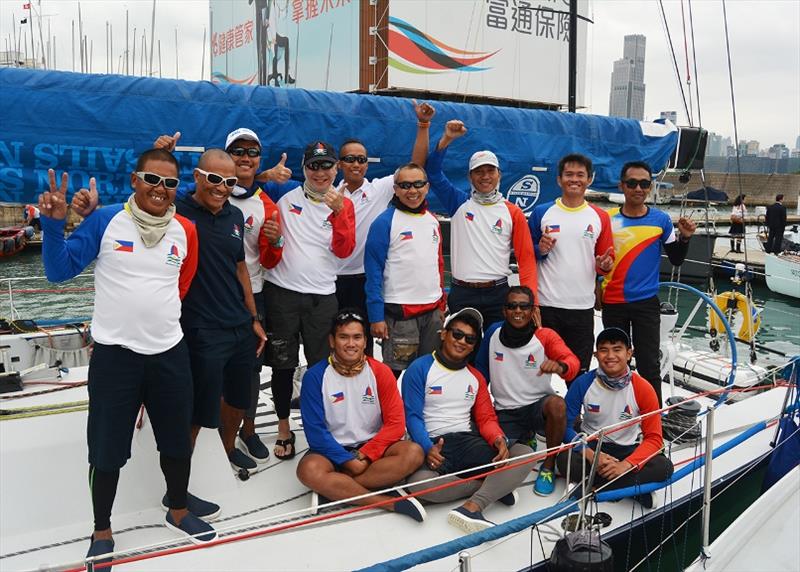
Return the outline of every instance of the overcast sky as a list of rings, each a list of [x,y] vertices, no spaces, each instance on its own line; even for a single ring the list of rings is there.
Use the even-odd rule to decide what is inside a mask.
[[[739,139],[758,139],[762,149],[774,143],[784,143],[792,149],[800,131],[800,0],[727,0],[728,19]],[[655,118],[663,110],[677,110],[680,124],[688,124],[657,2],[653,0],[593,0],[593,20],[588,38],[587,71],[587,103],[589,112],[607,115],[610,77],[614,61],[622,56],[623,38],[626,34],[644,34],[647,38],[645,74],[646,92],[645,118]],[[694,123],[698,122],[695,85],[699,83],[701,120],[706,129],[733,137],[733,121],[721,0],[692,0],[698,78],[691,68]],[[178,28],[178,69],[181,79],[200,79],[203,47],[203,30],[208,24],[208,0],[158,0],[155,38],[161,41],[162,73],[164,77],[175,77],[175,29]],[[124,42],[125,10],[129,11],[130,29],[136,28],[137,41],[136,68],[138,75],[143,30],[148,29],[147,44],[150,40],[151,0],[81,0],[84,32],[93,40],[92,71],[106,73],[105,22],[109,21],[113,29],[114,47],[113,67],[116,72]],[[77,28],[78,2],[74,0],[41,0],[43,33],[46,42],[49,21],[50,33],[56,37],[56,65],[59,69],[72,70],[71,21],[75,19]],[[686,72],[680,0],[663,0],[685,90]],[[24,0],[0,0],[0,50],[5,50],[13,29],[13,21],[22,19]],[[683,5],[688,29],[688,0],[684,0]],[[206,50],[205,75],[209,74],[208,55]],[[157,51],[153,68],[158,69]]]

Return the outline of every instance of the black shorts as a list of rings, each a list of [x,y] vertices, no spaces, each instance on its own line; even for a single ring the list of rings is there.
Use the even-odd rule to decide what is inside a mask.
[[[533,403],[516,409],[497,410],[498,421],[506,436],[511,443],[518,441],[526,443],[534,436],[534,433],[543,431],[546,423],[543,410],[544,404],[547,399],[554,396],[548,395]]]
[[[160,354],[150,355],[139,354],[121,346],[105,345],[95,342],[90,361],[88,378],[89,407],[87,433],[90,464],[103,471],[113,471],[123,467],[131,455],[131,441],[140,406],[144,404],[150,418],[158,449],[162,454],[181,459],[191,458],[190,430],[193,398],[193,388],[187,347],[183,339],[174,347]]]
[[[492,462],[498,451],[488,444],[478,432],[471,431],[469,432],[455,432],[432,438],[433,443],[437,443],[440,437],[444,440],[443,447],[441,452],[445,460],[436,471],[441,475],[485,465]],[[478,470],[459,474],[458,477],[465,478],[492,470],[492,466]]]
[[[251,383],[256,355],[256,339],[250,322],[233,328],[185,328],[185,334],[190,356],[192,376],[194,383],[194,407],[191,424],[209,428],[218,428],[220,423],[220,396],[230,407],[247,410],[251,399]]]

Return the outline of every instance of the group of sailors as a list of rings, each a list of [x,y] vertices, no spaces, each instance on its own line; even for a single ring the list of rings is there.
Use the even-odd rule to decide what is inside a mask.
[[[298,463],[297,477],[319,497],[338,500],[367,495],[356,503],[373,505],[424,521],[423,504],[467,499],[447,516],[449,522],[467,533],[493,525],[482,513],[491,503],[516,504],[516,490],[532,469],[525,462],[476,478],[489,464],[531,454],[536,433],[543,434],[550,450],[583,434],[660,409],[658,266],[662,245],[674,265],[682,263],[696,224],[682,217],[675,229],[668,215],[645,204],[652,181],[651,167],[637,160],[624,165],[619,179],[625,205],[608,213],[586,202],[584,195],[594,173],[589,157],[568,154],[557,164],[561,198],[536,207],[529,219],[500,193],[501,161],[491,150],[474,152],[468,166],[470,190],[457,189],[441,169],[449,146],[468,131],[462,121],[449,120],[435,148],[429,152],[429,130],[435,111],[431,104],[414,102],[416,137],[409,161],[389,176],[367,180],[368,149],[355,138],[336,148],[323,140],[310,143],[302,156],[303,184],[292,181],[285,154],[275,167],[259,173],[263,149],[257,133],[242,127],[227,135],[224,148],[204,151],[193,171],[194,189],[179,193],[179,165],[172,152],[181,134],[158,136],[153,148],[141,154],[129,181],[133,191],[126,203],[99,207],[94,182],[74,195],[70,208],[86,218],[68,238],[64,237],[69,175],[50,172],[50,190],[40,197],[44,268],[50,281],[68,280],[95,261],[94,347],[89,368],[89,477],[95,522],[88,557],[113,552],[110,516],[120,470],[130,456],[132,433],[142,403],[150,415],[166,485],[166,525],[199,543],[217,538],[209,522],[221,513],[218,505],[187,492],[192,452],[200,428],[218,428],[229,460],[234,466],[252,470],[270,457],[254,423],[262,364],[272,368],[272,396],[279,423],[273,456],[287,461],[297,454],[295,435],[288,421],[301,343],[309,367],[301,382],[300,407],[309,450]],[[554,491],[555,468],[578,479],[597,454],[598,481],[614,487],[666,479],[673,469],[663,450],[659,414],[609,433],[598,452],[593,442],[542,461],[533,491],[545,497]],[[451,216],[451,287],[446,297],[440,224],[425,199],[432,190]],[[599,276],[605,330],[594,340],[593,317]],[[404,482],[414,496],[368,495]],[[549,382],[554,373],[569,383],[566,398],[558,396]],[[520,286],[509,286],[511,253],[518,264]],[[382,360],[374,359],[373,338],[382,340]],[[599,367],[588,370],[593,352]],[[635,354],[637,372],[628,366]]]

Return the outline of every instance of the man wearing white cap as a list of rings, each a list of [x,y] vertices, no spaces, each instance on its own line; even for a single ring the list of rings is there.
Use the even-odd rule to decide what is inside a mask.
[[[452,284],[448,299],[448,309],[453,313],[465,307],[474,307],[480,311],[486,324],[503,320],[502,308],[508,288],[508,278],[511,274],[509,259],[513,250],[519,267],[520,282],[536,295],[537,289],[536,262],[529,228],[521,209],[505,199],[499,189],[501,174],[497,157],[493,152],[485,150],[474,153],[469,162],[470,193],[456,189],[443,173],[442,165],[447,148],[452,141],[466,134],[467,129],[460,120],[451,120],[447,124],[436,149],[427,159],[428,175],[432,190],[439,200],[443,202],[451,218],[451,246]],[[538,300],[537,296],[535,318],[538,324]]]

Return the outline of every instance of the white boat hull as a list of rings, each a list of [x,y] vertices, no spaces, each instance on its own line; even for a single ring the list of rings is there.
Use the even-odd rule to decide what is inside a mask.
[[[767,254],[765,257],[765,272],[767,285],[772,292],[796,298],[800,298],[800,256],[791,254]]]

